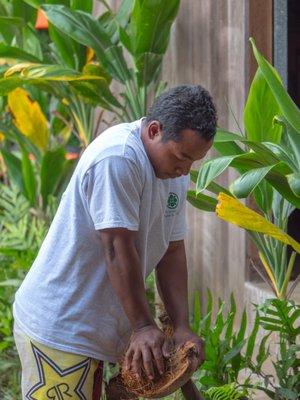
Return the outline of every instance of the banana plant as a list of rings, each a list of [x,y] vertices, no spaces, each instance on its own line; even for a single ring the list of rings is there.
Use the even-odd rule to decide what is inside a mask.
[[[253,39],[250,39],[255,57],[258,63],[258,69],[251,85],[244,111],[244,120],[245,132],[240,127],[238,133],[233,133],[222,129],[218,129],[214,145],[220,156],[204,163],[199,171],[192,171],[192,179],[196,185],[196,190],[189,191],[188,200],[196,207],[211,212],[216,211],[217,198],[206,192],[214,194],[226,193],[220,197],[221,203],[227,203],[234,198],[248,198],[252,196],[264,219],[261,224],[273,223],[284,233],[287,229],[288,218],[295,208],[300,208],[300,111],[286,91],[276,70],[264,58],[257,49]],[[248,221],[247,227],[243,226],[243,215],[239,214],[239,224],[248,231],[259,252],[260,258],[267,274],[267,279],[278,297],[283,298],[288,294],[287,289],[295,259],[295,252],[288,260],[287,253],[287,247],[290,243],[268,233],[257,230],[258,226]],[[229,168],[233,168],[241,175],[226,188],[217,183],[216,179]],[[233,222],[229,212],[224,219]]]

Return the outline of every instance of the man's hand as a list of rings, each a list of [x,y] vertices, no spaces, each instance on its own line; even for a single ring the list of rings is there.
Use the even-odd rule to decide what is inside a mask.
[[[195,343],[197,353],[197,357],[195,358],[194,367],[195,372],[204,361],[205,360],[204,343],[202,339],[188,328],[186,327],[177,327],[174,331],[173,337],[174,343],[174,345],[176,348],[188,341]]]
[[[135,373],[140,379],[142,367],[150,380],[154,379],[154,369],[155,365],[161,375],[165,372],[164,357],[168,358],[170,354],[170,343],[166,338],[163,332],[154,325],[150,325],[136,330],[133,333],[131,339],[130,344],[125,356],[125,368]]]

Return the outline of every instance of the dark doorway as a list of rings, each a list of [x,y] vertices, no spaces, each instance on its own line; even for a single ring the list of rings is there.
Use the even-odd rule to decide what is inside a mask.
[[[300,107],[300,0],[289,0],[288,3],[288,75],[288,90],[290,95],[298,106]],[[300,210],[296,209],[291,215],[288,222],[288,233],[300,243]],[[296,258],[296,263],[292,277],[295,278],[300,272],[300,255],[298,254]]]

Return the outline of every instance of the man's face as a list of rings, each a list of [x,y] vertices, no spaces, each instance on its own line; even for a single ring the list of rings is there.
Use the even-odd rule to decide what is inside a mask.
[[[158,126],[151,127],[152,121],[148,127],[148,128],[153,130],[155,134],[149,135],[151,144],[150,147],[149,157],[154,169],[156,176],[161,179],[166,179],[179,177],[179,176],[188,174],[192,166],[193,162],[204,158],[213,143],[213,140],[207,141],[201,137],[195,131],[188,129],[181,131],[180,136],[180,141],[176,142],[172,140],[169,140],[165,142],[162,141],[163,133]]]

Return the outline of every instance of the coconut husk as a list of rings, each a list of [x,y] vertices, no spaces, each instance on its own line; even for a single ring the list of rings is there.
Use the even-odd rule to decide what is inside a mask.
[[[128,391],[138,396],[145,398],[157,398],[164,397],[176,391],[190,379],[195,369],[195,365],[197,365],[197,356],[198,358],[197,350],[193,342],[186,342],[184,345],[176,349],[166,361],[165,366],[165,373],[161,376],[155,368],[154,372],[155,372],[153,381],[149,379],[144,371],[142,371],[142,375],[140,379],[137,378],[133,372],[129,370],[125,370],[123,362],[121,366],[121,375],[124,386],[126,387]]]
[[[138,400],[138,397],[134,394],[129,392],[126,387],[125,388],[122,380],[121,375],[117,375],[116,377],[112,378],[106,386],[105,391],[106,396],[107,400]]]

